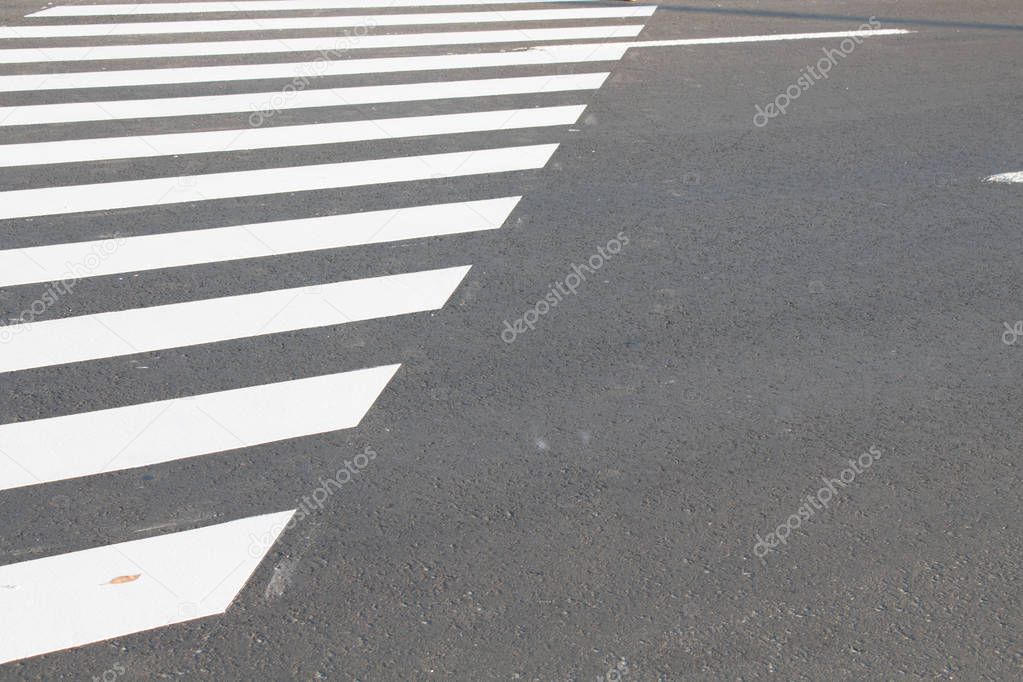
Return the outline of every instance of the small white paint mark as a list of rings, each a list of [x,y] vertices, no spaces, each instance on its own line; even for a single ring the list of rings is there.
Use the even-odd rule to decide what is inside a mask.
[[[269,600],[279,598],[294,580],[294,575],[299,565],[300,557],[290,557],[284,559],[275,566],[273,574],[264,592],[264,597]]]
[[[131,532],[138,534],[150,532],[172,528],[183,525],[189,525],[211,520],[216,518],[216,514],[204,514],[193,517],[169,521],[164,523],[157,524],[136,529]]]
[[[1023,172],[1010,172],[991,176],[985,179],[985,182],[998,183],[1023,183]]]

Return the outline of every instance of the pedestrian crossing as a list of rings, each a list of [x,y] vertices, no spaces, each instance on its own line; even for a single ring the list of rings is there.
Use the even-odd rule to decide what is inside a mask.
[[[236,0],[207,2],[183,2],[131,4],[62,5],[31,13],[28,17],[53,17],[207,13],[245,12],[249,13],[306,10],[354,10],[372,8],[414,8],[422,6],[444,7],[536,4],[539,0],[436,0],[426,3],[415,0]],[[561,2],[579,2],[584,0],[541,0],[546,3]]]
[[[251,127],[212,131],[79,139],[19,144],[0,145],[0,167],[12,167],[193,154],[229,153],[238,151],[353,142],[486,131],[493,131],[575,124],[585,107],[573,105],[527,109],[502,110],[423,116],[259,128]]]
[[[464,69],[485,69],[501,67],[552,66],[564,64],[618,61],[629,47],[625,44],[597,43],[584,45],[560,45],[524,50],[399,57],[357,58],[332,61],[319,60],[300,62],[144,69],[133,69],[8,75],[0,76],[0,92],[31,92],[51,90],[80,90],[90,88],[109,88],[277,79],[315,79],[328,77],[427,71],[431,72]]]
[[[337,163],[205,174],[38,188],[0,192],[0,219],[33,217],[205,201],[327,189],[338,189],[365,185],[406,182],[543,168],[558,146],[547,144]]]
[[[502,198],[390,209],[343,215],[337,215],[140,236],[57,244],[0,251],[0,287],[55,281],[67,277],[67,263],[84,263],[95,254],[104,254],[87,272],[74,275],[81,278],[255,258],[441,236],[498,229],[506,220],[522,197]]]
[[[440,309],[467,273],[469,267],[460,267],[379,277],[166,305],[24,323],[15,328],[0,360],[0,373],[169,349],[366,320]]]
[[[158,352],[184,360],[191,350],[247,340],[233,352],[246,354],[264,339],[286,347],[303,333],[443,310],[473,265],[464,262],[341,276],[348,249],[493,232],[505,224],[521,199],[522,182],[544,168],[559,148],[555,137],[582,118],[588,94],[600,88],[629,47],[742,43],[846,36],[832,33],[636,41],[655,6],[596,5],[572,0],[187,0],[180,2],[62,4],[35,12],[0,30],[0,223],[16,239],[0,248],[0,288],[20,293],[54,282],[27,311],[0,328],[0,375],[9,380],[41,371],[56,382],[81,370],[101,381],[112,360]],[[324,370],[275,381],[244,373],[229,386],[161,395],[158,381],[144,386],[145,402],[64,409],[59,415],[0,424],[0,491],[33,490],[61,482],[215,456],[227,459],[240,449],[357,427],[400,368],[393,357],[354,368],[331,356]],[[253,517],[126,542],[114,537],[89,549],[0,566],[0,664],[226,612],[296,511],[263,509]],[[91,310],[52,311],[54,285],[179,272],[200,265],[212,280],[192,289],[159,288],[159,278],[141,279],[145,303],[94,299]],[[330,252],[333,267],[304,272],[301,286],[272,283],[289,279],[288,257]],[[131,224],[128,234],[54,232],[53,225],[106,223]],[[306,210],[305,199],[329,190],[339,200]],[[359,188],[375,190],[369,205],[346,203]],[[258,278],[230,278],[249,269],[273,278],[253,287]],[[209,292],[229,285],[242,288],[216,297]]]
[[[69,5],[45,9],[0,30],[0,63],[19,68],[0,75],[0,93],[20,96],[0,103],[0,169],[9,181],[0,191],[0,219],[23,239],[17,247],[0,249],[0,288],[16,288],[189,267],[269,262],[289,254],[313,253],[498,230],[522,198],[513,190],[524,173],[543,169],[557,150],[549,132],[566,130],[583,116],[586,94],[600,88],[627,47],[615,41],[634,39],[656,7],[513,0],[255,0],[250,1]],[[268,383],[253,375],[220,390],[0,424],[0,491],[11,491],[201,457],[226,457],[243,448],[356,427],[401,366],[382,363]],[[190,530],[0,566],[0,663],[225,612],[295,511],[264,510],[264,514]],[[424,313],[443,309],[472,266],[457,262],[433,269],[330,279],[295,287],[275,287],[147,305],[20,320],[0,328],[0,375],[46,370],[58,375],[95,363],[147,353],[180,353],[192,348]],[[392,204],[249,223],[222,218],[218,224],[192,227],[188,213],[220,201],[268,203],[297,194],[377,186]],[[128,210],[141,228],[136,234],[55,241],[40,218],[98,220]],[[499,178],[504,191],[431,203],[428,188],[474,176]],[[162,206],[174,209],[172,223],[146,225]],[[282,114],[316,111],[316,121],[295,121]],[[423,102],[444,104],[441,113],[416,113]],[[365,105],[388,105],[387,116],[362,113]],[[487,104],[500,97],[517,98],[514,106]],[[296,16],[292,11],[330,11],[330,15]],[[92,167],[102,168],[102,176],[83,183]],[[515,144],[501,143],[500,133],[516,133]],[[429,141],[428,147],[400,146],[411,140]],[[524,145],[530,131],[548,133]],[[155,21],[137,21],[135,15],[160,15]],[[473,143],[484,132],[496,142]]]
[[[0,568],[5,614],[0,662],[14,660],[196,619],[224,613],[295,512],[289,511],[257,516],[216,525],[33,560]],[[266,544],[253,544],[252,538],[269,538]],[[45,639],[47,649],[40,651],[40,638]]]
[[[258,53],[265,54],[297,52],[342,51],[410,47],[481,45],[496,45],[504,43],[545,42],[568,40],[591,40],[633,37],[639,34],[643,24],[542,29],[526,28],[502,30],[373,35],[313,38],[284,38],[214,42],[169,43],[136,45],[116,45],[65,47],[39,47],[23,49],[0,49],[0,63],[9,64],[73,61],[132,60],[190,56],[208,56]]]
[[[0,448],[8,457],[0,460],[0,490],[4,490],[162,463],[356,426],[398,369],[398,364],[233,390],[0,426]]]
[[[445,81],[375,86],[328,88],[297,91],[285,96],[278,91],[240,94],[91,102],[80,102],[0,107],[0,126],[36,125],[46,123],[65,123],[206,115],[241,112],[251,112],[256,115],[249,120],[257,125],[265,117],[262,112],[275,112],[293,109],[343,107],[357,105],[453,99],[467,99],[524,94],[538,94],[598,89],[609,74],[605,72],[528,77]]]
[[[242,32],[260,32],[284,30],[344,28],[465,24],[512,23],[567,20],[632,19],[649,16],[656,8],[652,6],[630,7],[490,11],[399,14],[351,15],[336,17],[233,19],[206,21],[143,22],[20,26],[0,27],[0,38],[38,38],[97,37]]]

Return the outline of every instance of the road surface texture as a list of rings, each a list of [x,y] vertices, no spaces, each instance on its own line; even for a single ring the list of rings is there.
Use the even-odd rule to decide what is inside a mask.
[[[119,5],[8,0],[0,10],[0,680],[413,680],[1018,679],[1023,673],[1020,407],[1023,402],[1023,5],[1016,0],[668,0],[664,3],[320,0]]]

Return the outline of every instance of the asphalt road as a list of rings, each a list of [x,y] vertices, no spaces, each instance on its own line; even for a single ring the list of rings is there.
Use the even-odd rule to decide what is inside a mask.
[[[578,124],[233,152],[0,168],[0,191],[559,143],[541,169],[0,220],[0,249],[9,249],[498,197],[523,196],[501,229],[82,278],[39,321],[472,264],[446,304],[436,310],[12,371],[0,375],[0,424],[4,425],[400,363],[400,367],[357,426],[153,465],[0,490],[0,571],[8,565],[298,508],[343,462],[370,448],[377,456],[274,543],[225,613],[7,663],[0,679],[407,680],[1013,679],[1021,676],[1021,490],[1023,340],[1006,333],[1023,315],[1023,184],[983,182],[989,176],[1023,169],[1023,5],[1013,0],[733,0],[659,3],[639,41],[857,30],[866,20],[911,33],[866,38],[761,127],[753,119],[842,39],[630,48],[619,61],[314,78],[318,88],[611,71],[598,90],[278,111],[268,126],[586,104]],[[215,115],[0,127],[2,144],[247,127],[248,111]],[[285,80],[0,92],[0,106],[273,91]],[[518,334],[501,334],[614,239],[622,248]],[[141,68],[129,61],[2,64],[3,75]],[[49,285],[35,282],[0,289],[5,320],[31,307]],[[515,50],[514,44],[368,50],[348,58]],[[148,67],[285,62],[293,55],[164,58]],[[4,25],[26,25],[41,3],[15,0],[0,9]],[[2,47],[94,45],[96,38],[6,39]],[[869,463],[822,501],[821,488],[867,451]],[[460,26],[374,28],[373,33],[484,29]],[[72,599],[46,618],[91,617]],[[166,41],[260,39],[249,32]],[[36,19],[35,24],[76,24],[114,18]],[[116,44],[161,42],[147,35],[117,39]],[[606,26],[621,22],[601,18],[571,25]],[[379,12],[471,11],[426,7]]]

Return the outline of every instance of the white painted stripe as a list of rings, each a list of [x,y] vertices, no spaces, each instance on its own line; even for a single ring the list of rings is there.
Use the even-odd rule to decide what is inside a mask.
[[[124,273],[355,246],[497,229],[504,223],[521,197],[452,203],[198,230],[5,250],[0,251],[0,287]]]
[[[648,47],[664,47],[702,45],[750,43],[781,41],[846,38],[859,37],[874,37],[912,33],[916,31],[901,29],[878,29],[876,30],[859,30],[832,32],[758,35],[693,39],[680,39],[636,41],[621,43],[629,47],[643,48]]]
[[[242,94],[93,102],[84,102],[0,107],[0,126],[5,126],[201,115],[238,112],[267,112],[278,110],[446,99],[473,98],[516,94],[560,92],[599,89],[609,74],[602,72],[528,77],[426,82],[391,85],[352,87],[295,91],[285,94],[280,91]],[[257,122],[265,116],[258,113],[253,117]]]
[[[126,181],[54,187],[0,192],[0,219],[5,219],[203,201],[232,198],[444,178],[542,168],[557,148],[557,143],[372,160]]]
[[[357,426],[400,366],[392,365],[341,373],[45,419],[0,425],[0,491],[9,489],[153,465]]]
[[[12,325],[0,331],[9,334],[0,354],[0,373],[85,361],[347,323],[438,309],[442,307],[469,270],[469,266],[458,267],[249,294]]]
[[[236,597],[291,518],[295,510],[241,519],[203,528],[89,549],[0,567],[0,606],[5,617],[0,618],[0,664],[173,624],[224,613]]]
[[[623,7],[594,7],[563,9],[554,9],[360,15],[304,17],[234,19],[199,21],[142,22],[120,23],[0,26],[0,38],[98,37],[218,32],[263,32],[271,30],[323,29],[353,27],[413,26],[486,23],[633,18],[651,16],[657,6],[627,6]]]
[[[503,67],[620,60],[629,45],[625,43],[593,43],[591,44],[546,46],[514,51],[409,57],[393,57],[288,63],[106,71],[12,75],[0,76],[0,92],[29,91],[151,85],[286,78],[304,79],[341,75]]]
[[[1011,172],[991,176],[985,179],[986,182],[1001,183],[1023,183],[1023,172]]]
[[[269,149],[424,136],[445,135],[566,125],[575,124],[586,105],[560,106],[340,122],[260,128],[254,127],[224,130],[121,137],[79,139],[0,145],[0,167],[13,167],[209,153],[227,153],[248,150]]]
[[[284,38],[266,40],[206,42],[180,42],[161,44],[85,46],[69,47],[37,47],[17,49],[0,49],[0,64],[103,60],[117,60],[193,56],[284,53],[310,51],[345,53],[350,50],[449,45],[520,43],[566,40],[585,40],[636,37],[644,25],[622,25],[580,27],[427,33],[409,33],[344,37]]]
[[[63,5],[38,11],[28,17],[52,17],[208,13],[314,10],[389,8],[440,6],[460,6],[538,4],[577,2],[582,0],[428,0],[424,3],[420,0],[241,0],[237,1],[83,5],[70,6]]]

